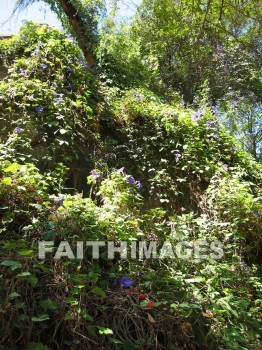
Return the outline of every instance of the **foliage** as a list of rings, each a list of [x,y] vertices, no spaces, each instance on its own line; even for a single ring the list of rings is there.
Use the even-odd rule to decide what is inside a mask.
[[[55,12],[62,23],[64,28],[70,31],[73,36],[75,37],[84,56],[89,69],[92,71],[91,67],[94,63],[94,55],[98,40],[98,21],[104,11],[104,3],[100,0],[61,0],[57,1],[51,0],[44,0],[45,3]],[[18,11],[22,11],[35,2],[35,0],[17,0],[13,14]]]
[[[213,101],[222,97],[229,88],[241,91],[241,95],[248,96],[251,90],[261,101],[261,84],[259,80],[260,64],[260,46],[259,39],[261,12],[261,8],[258,1],[248,0],[238,4],[234,1],[213,1],[195,2],[184,0],[178,2],[157,0],[153,1],[144,0],[139,9],[135,26],[138,40],[141,44],[142,56],[146,59],[151,56],[156,57],[156,68],[161,78],[168,85],[180,91],[186,102],[192,103],[195,93],[205,80],[209,79],[211,94]]]
[[[228,126],[232,133],[239,141],[244,149],[246,150],[254,156],[254,158],[261,162],[262,158],[262,149],[261,151],[262,143],[261,112],[261,104],[257,102],[257,100],[251,93],[249,97],[244,97],[238,96],[238,94],[231,91],[229,95],[224,100],[219,102],[221,113],[220,117],[224,124]]]
[[[261,165],[249,154],[245,152],[224,126],[220,124],[216,110],[210,106],[208,91],[204,89],[198,97],[198,109],[186,108],[178,93],[155,93],[148,89],[148,80],[142,80],[140,88],[120,81],[106,82],[110,69],[97,85],[86,70],[78,48],[62,34],[46,27],[27,24],[19,35],[7,43],[1,43],[0,51],[10,69],[9,76],[0,83],[1,109],[0,182],[1,250],[0,273],[0,349],[7,349],[161,349],[233,349],[252,350],[261,348],[261,271],[259,266],[262,248],[261,233]],[[100,247],[100,259],[93,258],[90,247],[80,241],[100,241],[104,240],[118,246],[126,240],[128,246],[157,242],[157,259],[147,256],[132,257],[129,251],[123,260],[119,253],[108,259],[107,246]],[[86,165],[88,196],[77,193],[70,196],[64,187],[67,168],[59,162],[64,160],[69,167],[77,156]],[[43,260],[38,257],[38,241],[50,241],[54,248]],[[36,140],[45,152],[39,158],[47,162],[41,172],[37,167],[37,154],[34,150]],[[120,66],[135,75],[137,56],[130,54],[130,61]],[[53,259],[65,240],[69,243],[60,259]],[[115,48],[109,48],[106,54],[112,59],[117,58]],[[127,42],[125,55],[129,48],[137,45]],[[119,35],[113,31],[113,39]]]
[[[93,79],[86,69],[86,65],[79,49],[63,34],[55,30],[50,30],[47,26],[35,25],[31,23],[26,23],[18,36],[6,43],[2,43],[1,54],[9,68],[8,78],[0,83],[0,98],[2,109],[0,123],[2,131],[6,134],[18,127],[22,130],[20,137],[20,153],[23,149],[22,140],[34,150],[30,153],[39,161],[45,164],[71,160],[79,156],[80,150],[85,157],[86,151],[86,141],[97,138],[95,132],[98,127],[94,114],[94,109],[98,99]],[[5,123],[8,117],[9,123]]]

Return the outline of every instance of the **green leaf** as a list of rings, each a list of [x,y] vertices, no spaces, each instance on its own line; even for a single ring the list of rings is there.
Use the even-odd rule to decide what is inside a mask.
[[[22,256],[32,256],[34,252],[32,251],[34,250],[23,250],[25,251],[20,251],[18,254]]]
[[[105,297],[106,295],[104,291],[100,288],[99,287],[95,287],[93,290],[95,294],[99,295],[100,296]]]
[[[14,261],[6,260],[2,262],[1,263],[0,265],[7,266],[7,267],[11,267],[11,270],[15,270],[23,267],[22,266],[20,263]]]
[[[34,322],[42,322],[50,319],[50,318],[48,314],[42,314],[36,317],[33,317],[32,320]]]
[[[10,185],[12,182],[12,178],[11,177],[7,177],[2,180],[1,181],[2,184],[6,185]]]
[[[111,329],[103,327],[97,326],[96,326],[98,329],[99,330],[99,334],[113,334],[113,331]]]
[[[17,292],[13,292],[9,294],[9,298],[13,298],[20,297],[20,293],[19,295]]]
[[[111,342],[115,344],[123,344],[123,342],[115,338],[110,337],[109,339],[110,341]]]
[[[21,277],[27,277],[31,275],[31,273],[29,272],[22,272],[16,276]]]
[[[50,310],[57,310],[58,308],[57,303],[55,301],[49,300],[41,300],[40,303],[41,306],[45,311],[49,309]]]
[[[14,163],[12,164],[6,168],[5,167],[4,172],[16,173],[19,167],[19,164],[18,163]]]
[[[38,280],[38,278],[34,275],[32,275],[27,278],[28,283],[32,285],[33,286],[37,284]]]

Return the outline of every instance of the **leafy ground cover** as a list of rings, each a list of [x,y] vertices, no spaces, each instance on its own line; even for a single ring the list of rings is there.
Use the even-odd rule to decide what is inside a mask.
[[[0,53],[9,70],[8,76],[0,82],[1,128],[0,162],[1,268],[0,302],[1,308],[0,349],[239,349],[260,349],[261,345],[261,205],[261,165],[245,152],[218,120],[215,109],[204,99],[198,110],[185,106],[179,96],[174,94],[167,99],[156,82],[152,91],[146,84],[117,88],[100,79],[91,76],[76,45],[63,34],[47,27],[28,24],[10,42],[0,42]],[[122,259],[118,255],[108,260],[106,249],[102,247],[100,259],[92,259],[90,248],[85,247],[82,259],[76,259],[77,241],[113,241],[116,245],[126,240],[129,246],[140,241],[158,242],[158,258]],[[74,258],[53,259],[54,254],[47,253],[45,261],[38,257],[38,244],[40,240],[52,241],[57,249],[61,241],[69,241]],[[65,182],[74,167],[85,167],[85,195],[76,194],[66,188]],[[193,254],[199,241],[205,246],[222,241],[223,247],[213,245],[213,254],[200,259]],[[182,241],[187,243],[185,252],[176,248]],[[72,186],[78,184],[76,174]]]

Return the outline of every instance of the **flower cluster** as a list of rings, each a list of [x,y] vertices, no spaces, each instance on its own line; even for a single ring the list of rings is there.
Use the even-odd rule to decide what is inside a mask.
[[[137,99],[143,99],[144,97],[144,95],[142,94],[140,94],[136,91],[134,91],[134,97]]]
[[[40,106],[36,108],[36,113],[42,113],[44,109],[44,108]]]
[[[129,177],[129,182],[130,184],[134,184],[137,185],[137,186],[140,190],[142,188],[142,184],[141,181],[137,180],[134,180],[136,179],[132,176]]]
[[[120,282],[121,286],[122,286],[127,289],[126,294],[129,295],[136,294],[138,298],[139,301],[145,301],[148,300],[147,304],[148,307],[152,308],[153,306],[153,302],[149,300],[148,299],[148,297],[143,291],[139,292],[133,291],[133,293],[131,289],[133,282],[132,284],[132,280],[128,277],[125,276],[120,278]]]
[[[19,134],[23,132],[23,129],[19,127],[15,127],[15,132]]]
[[[205,109],[200,109],[202,110],[198,110],[193,116],[193,120],[197,120],[202,116],[204,115]]]
[[[95,179],[99,178],[100,176],[100,175],[97,171],[93,170],[92,169],[91,174],[94,178]]]

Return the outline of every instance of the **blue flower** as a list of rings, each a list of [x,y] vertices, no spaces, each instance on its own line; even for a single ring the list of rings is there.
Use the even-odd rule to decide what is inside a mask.
[[[57,201],[57,206],[59,207],[63,206],[64,200],[63,198]]]
[[[100,175],[98,172],[97,172],[93,170],[92,169],[91,174],[95,179],[101,176]]]
[[[58,97],[56,98],[56,102],[60,103],[61,101],[62,103],[62,98],[64,94],[58,94]]]
[[[123,287],[128,288],[130,288],[132,285],[132,280],[128,277],[121,277],[120,279],[120,283]]]
[[[15,127],[15,131],[19,134],[23,132],[23,129],[19,127]]]
[[[117,172],[123,174],[125,173],[125,167],[122,167],[118,169]]]
[[[36,112],[39,113],[43,112],[43,107],[40,106],[36,108]]]
[[[143,187],[141,182],[138,180],[135,182],[138,188],[141,189]]]
[[[137,182],[136,181],[133,176],[130,176],[129,179],[129,183],[133,184]]]
[[[89,67],[85,64],[83,64],[83,68],[86,69]]]
[[[181,156],[181,154],[177,153],[175,155],[176,160],[177,158],[178,160]]]
[[[254,217],[258,218],[260,215],[261,214],[257,211],[253,211],[253,213]]]
[[[73,69],[72,68],[68,66],[67,69],[68,72],[72,72]]]
[[[43,63],[42,65],[41,63],[41,68],[45,69],[46,67],[47,69],[47,65]]]
[[[237,151],[239,149],[237,147],[233,147],[232,149],[233,151]]]
[[[136,99],[143,99],[144,97],[144,95],[142,94],[140,94],[136,91],[135,90],[133,94]]]
[[[220,136],[218,134],[214,134],[214,137],[218,139]]]
[[[213,125],[213,120],[209,119],[206,124],[207,127],[211,127],[212,123]]]
[[[30,94],[32,95],[28,95],[28,100],[34,100],[34,94]]]
[[[211,107],[213,113],[216,114],[217,114],[217,105],[216,107],[215,105]]]
[[[218,44],[217,47],[217,48],[219,51],[223,51],[224,49],[224,47],[223,46]]]
[[[236,107],[238,103],[235,99],[232,103],[232,106],[235,107]]]
[[[200,118],[202,115],[203,117],[204,111],[202,110],[197,111],[193,116],[193,119],[196,120]]]

